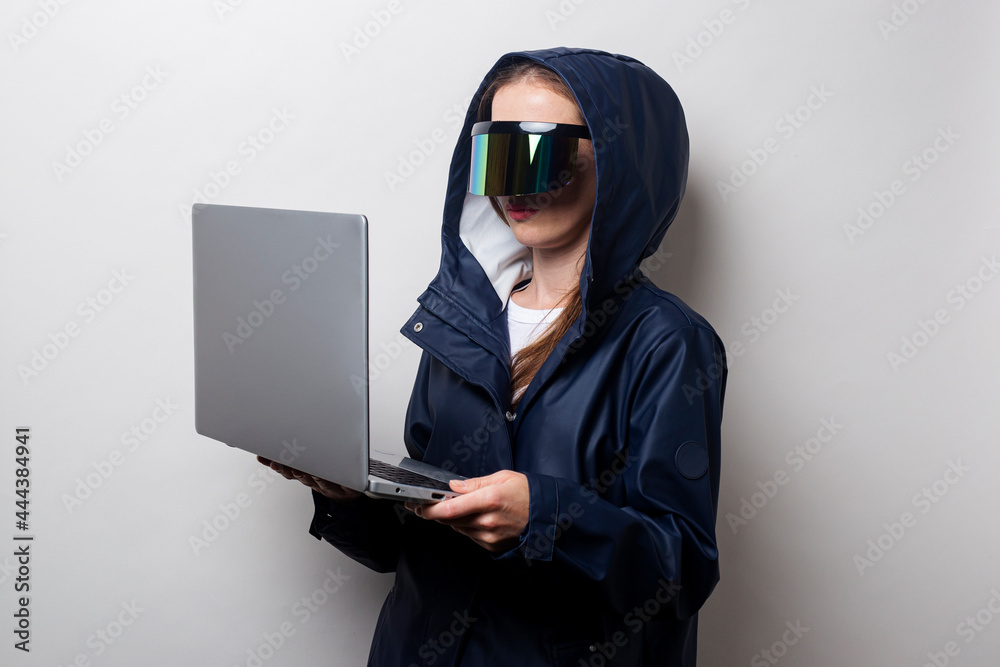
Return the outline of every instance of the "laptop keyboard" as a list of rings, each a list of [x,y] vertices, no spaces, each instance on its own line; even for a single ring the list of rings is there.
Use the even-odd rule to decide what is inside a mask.
[[[369,458],[369,473],[376,476],[396,483],[427,488],[437,490],[452,491],[448,483],[408,470]]]

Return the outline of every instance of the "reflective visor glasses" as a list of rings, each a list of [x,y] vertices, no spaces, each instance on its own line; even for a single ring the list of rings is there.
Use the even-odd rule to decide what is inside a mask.
[[[526,121],[485,121],[473,124],[469,192],[476,195],[503,196],[526,195],[554,190],[568,184],[575,173],[579,139],[591,139],[589,129],[584,125]]]

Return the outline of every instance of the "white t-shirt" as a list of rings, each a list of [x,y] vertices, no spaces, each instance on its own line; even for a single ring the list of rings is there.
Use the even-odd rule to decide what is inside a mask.
[[[530,309],[518,305],[509,297],[507,303],[507,318],[511,348],[511,358],[520,350],[529,344],[545,331],[548,325],[558,317],[563,308],[541,309]]]
[[[544,332],[550,323],[556,319],[564,308],[540,309],[530,309],[518,305],[509,297],[507,303],[507,317],[511,347],[511,359],[520,350],[532,342]],[[522,394],[525,388],[521,388],[515,396],[515,400]]]

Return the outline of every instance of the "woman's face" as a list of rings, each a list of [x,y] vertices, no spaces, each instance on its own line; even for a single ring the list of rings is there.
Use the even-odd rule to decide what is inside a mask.
[[[506,215],[506,220],[519,242],[527,247],[555,249],[577,247],[589,234],[596,193],[596,180],[592,141],[580,139],[579,143],[576,173],[568,185],[548,192],[529,195],[497,197]],[[503,86],[496,92],[492,104],[491,121],[532,121],[574,124],[586,124],[581,120],[579,110],[575,102],[529,80]]]

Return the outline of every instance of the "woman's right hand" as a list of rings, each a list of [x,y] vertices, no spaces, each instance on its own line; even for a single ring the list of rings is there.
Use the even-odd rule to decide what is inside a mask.
[[[317,477],[296,469],[257,455],[257,460],[262,464],[269,467],[287,479],[295,479],[326,497],[339,502],[348,501],[360,497],[362,493]]]

